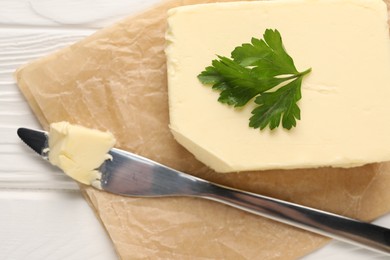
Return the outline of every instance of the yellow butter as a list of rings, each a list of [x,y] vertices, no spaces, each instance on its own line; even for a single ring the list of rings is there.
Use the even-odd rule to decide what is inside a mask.
[[[166,53],[168,69],[170,127],[175,139],[204,163],[219,172],[254,170],[304,168],[326,166],[348,167],[390,160],[390,46],[386,4],[380,0],[277,0],[245,2],[219,3],[180,7],[169,10]],[[247,126],[254,105],[248,105],[242,109],[234,109],[217,101],[219,93],[200,83],[196,76],[218,55],[229,56],[234,47],[250,42],[252,37],[261,38],[267,28],[280,30],[287,51],[293,58],[297,69],[301,71],[311,67],[313,71],[305,77],[302,87],[302,98],[298,104],[301,110],[301,119],[295,128],[289,131],[280,127],[273,131],[266,129],[260,132]]]
[[[67,122],[59,122],[50,124],[49,139],[49,161],[54,165],[59,167],[69,176],[79,182],[89,185],[99,185],[101,177],[101,173],[97,169],[102,165],[105,160],[110,159],[108,152],[114,145],[116,141],[113,135],[109,132],[104,132],[94,129],[92,129],[77,125],[73,125]]]

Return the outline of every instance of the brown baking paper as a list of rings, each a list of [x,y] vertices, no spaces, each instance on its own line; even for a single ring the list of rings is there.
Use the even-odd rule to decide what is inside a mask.
[[[165,58],[163,50],[165,45],[166,12],[169,7],[208,1],[186,1],[170,0],[142,13],[125,19],[117,24],[99,31],[93,35],[69,47],[20,68],[16,74],[18,85],[44,128],[48,128],[49,123],[64,120],[90,127],[111,131],[118,139],[117,147],[137,153],[172,167],[215,182],[364,220],[372,220],[390,210],[390,163],[384,163],[349,169],[328,168],[281,171],[283,170],[220,174],[213,172],[198,161],[174,140],[168,128],[168,113]],[[326,244],[329,239],[213,202],[199,199],[187,198],[129,198],[110,194],[82,186],[82,191],[106,229],[116,248],[118,255],[123,259],[296,259]]]

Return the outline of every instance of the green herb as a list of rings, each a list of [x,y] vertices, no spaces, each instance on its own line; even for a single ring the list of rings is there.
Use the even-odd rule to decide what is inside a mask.
[[[204,84],[211,85],[213,89],[221,92],[218,101],[236,107],[241,107],[248,103],[251,99],[255,98],[254,101],[258,106],[252,111],[252,116],[249,120],[249,127],[264,129],[268,125],[271,130],[279,126],[281,121],[284,128],[289,129],[296,126],[296,120],[300,120],[300,110],[297,104],[301,97],[301,85],[303,77],[311,71],[311,69],[300,72],[297,70],[292,59],[287,53],[283,46],[282,39],[280,33],[276,30],[267,29],[264,34],[262,39],[252,38],[251,43],[245,43],[240,46],[235,48],[230,58],[217,55],[218,59],[212,61],[212,66],[208,67],[198,75],[198,79]],[[275,89],[275,91],[269,91]]]

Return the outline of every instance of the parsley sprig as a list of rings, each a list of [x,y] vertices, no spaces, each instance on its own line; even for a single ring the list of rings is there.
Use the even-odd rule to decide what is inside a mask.
[[[301,98],[301,86],[303,77],[311,71],[310,69],[300,72],[296,69],[293,60],[287,53],[283,45],[282,39],[278,30],[267,29],[264,34],[262,39],[252,38],[251,43],[245,43],[240,46],[235,48],[231,54],[231,58],[220,56],[216,59],[212,61],[212,65],[208,67],[198,75],[198,78],[203,84],[212,85],[212,89],[220,91],[219,102],[236,107],[242,107],[254,98],[257,107],[252,111],[252,115],[248,122],[250,127],[263,129],[268,126],[271,130],[279,126],[281,121],[283,128],[290,129],[296,126],[296,120],[300,120],[300,110],[297,103]]]

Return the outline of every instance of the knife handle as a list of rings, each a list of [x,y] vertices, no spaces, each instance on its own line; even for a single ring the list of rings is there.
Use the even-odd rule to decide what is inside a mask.
[[[268,218],[306,230],[352,244],[383,253],[390,254],[390,229],[323,211],[284,201],[252,193],[234,189],[220,185],[211,183],[205,183],[206,187],[201,195],[201,197],[215,201],[258,215]]]

